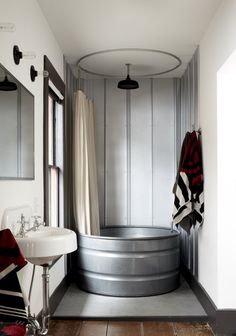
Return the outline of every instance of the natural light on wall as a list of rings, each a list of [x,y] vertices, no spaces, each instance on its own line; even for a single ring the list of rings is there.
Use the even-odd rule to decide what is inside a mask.
[[[236,269],[232,264],[236,251],[235,237],[236,237],[235,211],[236,207],[236,49],[219,70],[217,74],[217,123],[218,143],[216,144],[218,149],[218,210],[218,236],[218,284],[219,306],[230,308],[235,301],[234,294],[236,290],[225,290],[225,285],[229,286],[235,286],[236,280]]]

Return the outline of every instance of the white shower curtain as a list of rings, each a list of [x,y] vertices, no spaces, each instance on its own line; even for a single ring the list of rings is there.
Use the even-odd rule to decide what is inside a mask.
[[[98,196],[97,182],[96,163],[94,132],[94,111],[93,102],[87,99],[84,93],[79,90],[75,95],[75,112],[74,135],[74,213],[78,231],[82,234],[100,235],[99,215]]]

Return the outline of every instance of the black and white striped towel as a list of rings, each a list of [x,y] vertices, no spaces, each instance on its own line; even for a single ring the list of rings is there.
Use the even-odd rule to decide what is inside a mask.
[[[14,237],[9,229],[4,230],[0,231],[0,322],[16,322],[26,324],[28,320],[27,321],[27,317],[24,299],[21,289],[17,274],[17,271],[26,265],[27,263],[22,255],[20,250]]]

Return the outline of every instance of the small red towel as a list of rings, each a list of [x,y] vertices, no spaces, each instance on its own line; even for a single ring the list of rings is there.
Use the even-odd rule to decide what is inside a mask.
[[[18,270],[23,267],[27,264],[27,262],[23,256],[13,235],[10,229],[5,229],[1,231],[0,232],[0,272],[1,272],[5,269],[12,264],[16,265]]]
[[[183,158],[182,165],[180,169],[180,171],[185,173],[188,177],[190,190],[193,191],[194,188],[198,188],[198,186],[203,184],[203,167],[202,158],[201,145],[199,139],[198,139],[195,131],[194,131],[190,134],[190,138],[186,147]]]
[[[26,331],[26,327],[24,325],[20,324],[10,324],[12,325],[7,325],[3,327],[0,331],[3,335],[10,336],[25,336]]]
[[[25,330],[25,326],[28,321],[23,294],[22,293],[20,284],[17,275],[17,271],[26,265],[27,263],[23,256],[13,235],[9,229],[4,230],[0,231],[0,321],[9,323],[13,324],[14,323],[22,324],[22,328],[20,325],[6,326],[7,329],[12,328],[10,335],[24,335],[18,330]]]

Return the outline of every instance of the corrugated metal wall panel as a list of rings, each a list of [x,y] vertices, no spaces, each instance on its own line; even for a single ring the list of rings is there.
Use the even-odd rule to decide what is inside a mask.
[[[153,82],[153,221],[154,225],[166,226],[170,224],[172,220],[173,198],[172,190],[175,177],[175,116],[173,79],[155,79]]]
[[[181,79],[175,79],[176,105],[176,128],[177,150],[177,162],[179,159],[180,151],[182,142],[187,131],[197,130],[199,126],[198,123],[198,50],[197,50],[187,68],[184,74]],[[189,269],[196,278],[198,277],[198,233],[197,228],[192,228],[189,236],[184,230],[181,230],[181,258],[184,263]]]
[[[117,80],[95,80],[91,90],[95,102],[96,120],[96,132],[98,175],[100,214],[101,225],[159,225],[170,226],[173,203],[172,189],[175,175],[175,130],[174,79],[141,79],[140,84],[140,89],[128,92],[117,89]]]
[[[96,156],[97,172],[98,184],[99,206],[99,214],[101,226],[104,226],[105,210],[104,204],[105,198],[105,167],[104,163],[105,157],[105,149],[104,151],[105,143],[105,134],[104,129],[106,113],[105,108],[105,80],[93,80],[93,95],[92,97],[96,103],[95,104],[95,136]]]
[[[105,163],[106,167],[105,180],[106,178],[105,197],[106,201],[105,204],[106,214],[105,225],[127,225],[127,131],[126,108],[126,92],[117,89],[117,80],[106,80],[106,120],[105,131],[106,135],[105,137],[106,141],[105,145],[106,155],[106,161]]]
[[[130,195],[131,200],[130,204],[131,218],[130,224],[133,226],[152,225],[152,135],[152,116],[151,85],[150,79],[145,80],[139,80],[140,88],[131,92],[130,117],[131,122],[130,129],[131,127],[130,136],[131,155],[130,164],[130,180],[131,184],[130,186],[131,190]]]

